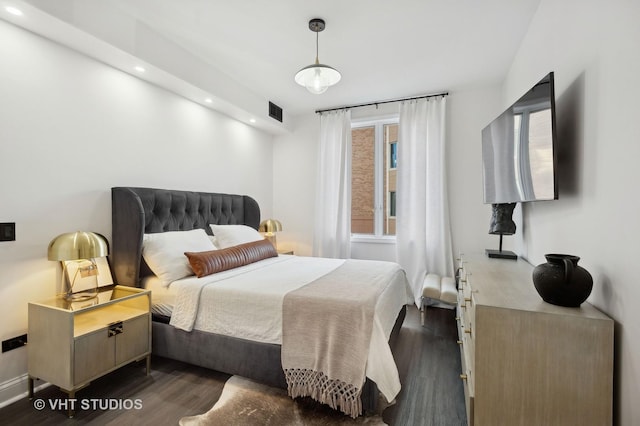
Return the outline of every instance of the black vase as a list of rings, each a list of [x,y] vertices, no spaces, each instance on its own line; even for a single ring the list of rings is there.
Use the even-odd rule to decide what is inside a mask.
[[[579,307],[588,297],[592,291],[593,283],[593,279],[589,272],[577,264],[580,258],[578,256],[559,254],[545,254],[547,262],[539,265],[534,268],[532,276],[535,288],[544,301],[556,305],[568,307]]]

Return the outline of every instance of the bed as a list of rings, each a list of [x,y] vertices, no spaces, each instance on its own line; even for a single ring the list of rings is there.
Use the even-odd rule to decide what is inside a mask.
[[[204,326],[196,326],[204,312],[212,311],[200,299],[222,300],[216,282],[229,283],[227,276],[256,276],[271,276],[271,281],[275,283],[278,276],[295,276],[307,274],[311,280],[311,272],[286,272],[296,267],[301,271],[314,270],[317,277],[331,276],[326,271],[336,269],[344,270],[346,266],[335,260],[282,256],[272,257],[228,271],[217,273],[200,278],[188,277],[172,282],[169,287],[182,289],[178,296],[168,294],[157,283],[158,279],[143,258],[143,243],[150,236],[174,234],[178,231],[197,231],[202,229],[209,235],[213,234],[211,225],[245,225],[257,230],[260,220],[260,210],[256,201],[249,196],[133,187],[114,187],[112,191],[112,240],[111,263],[117,284],[138,287],[152,287],[152,299],[163,302],[177,296],[176,306],[182,305],[179,301],[197,297],[193,314],[187,309],[187,318],[191,318],[192,327],[175,324],[177,318],[185,319],[185,314],[171,313],[175,306],[170,306],[169,312],[163,311],[164,303],[157,303],[153,316],[153,354],[231,374],[246,377],[273,386],[286,388],[290,375],[285,378],[284,359],[289,358],[282,344],[292,332],[261,338],[227,332]],[[390,356],[390,347],[402,324],[405,314],[405,304],[410,303],[410,293],[400,295],[398,280],[404,280],[402,285],[408,289],[404,275],[395,271],[393,275],[394,284],[382,284],[379,299],[375,305],[373,332],[368,356],[363,367],[367,369],[367,379],[361,390],[359,410],[370,412],[377,411],[380,392],[371,375],[380,383],[385,383],[385,396],[399,392],[399,380],[395,363],[390,368],[387,358],[385,370],[377,373],[371,370],[382,366],[381,358]],[[246,317],[258,317],[254,309],[234,309],[235,314],[244,313]],[[247,302],[261,303],[273,295],[246,298]],[[304,285],[299,290],[287,292],[284,301],[291,300],[289,295],[314,286]],[[292,329],[291,322],[282,319],[282,330]],[[384,346],[374,347],[374,339],[379,346],[381,332],[385,337]],[[263,314],[263,318],[268,319],[279,315],[273,313]],[[356,264],[357,268],[377,266],[372,264]],[[192,286],[198,286],[197,290],[185,293]],[[242,316],[228,321],[242,322]],[[387,381],[394,384],[397,380],[397,386],[386,385]],[[285,310],[281,317],[288,318]],[[346,413],[353,416],[354,410]]]

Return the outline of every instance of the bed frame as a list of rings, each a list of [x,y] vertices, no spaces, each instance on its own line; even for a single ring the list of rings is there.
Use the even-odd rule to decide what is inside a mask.
[[[111,262],[117,284],[140,287],[142,278],[153,274],[142,258],[142,242],[144,234],[172,231],[182,231],[201,228],[211,235],[209,224],[244,224],[258,229],[260,218],[260,210],[256,201],[249,196],[133,187],[113,187],[112,192],[112,243]],[[155,316],[152,325],[152,354],[157,355],[231,374],[243,376],[269,385],[287,389],[281,363],[281,346],[277,344],[268,344],[194,330],[190,332],[177,329],[169,325],[167,319]],[[363,408],[367,411],[375,411],[378,400],[378,392],[374,382],[367,379],[362,395]],[[398,317],[391,336],[392,344],[399,331],[406,312],[404,307]]]

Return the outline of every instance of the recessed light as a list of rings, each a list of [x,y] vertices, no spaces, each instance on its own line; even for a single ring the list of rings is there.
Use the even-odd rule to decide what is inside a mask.
[[[205,101],[207,103],[211,103],[213,102],[211,98],[206,98]]]
[[[250,123],[256,123],[256,119],[252,118],[248,121],[250,121]]]
[[[144,73],[146,71],[144,67],[140,66],[135,66],[134,69],[139,72],[142,73]]]
[[[5,8],[7,12],[16,16],[22,16],[23,14],[23,12],[19,9],[12,6],[9,6]]]

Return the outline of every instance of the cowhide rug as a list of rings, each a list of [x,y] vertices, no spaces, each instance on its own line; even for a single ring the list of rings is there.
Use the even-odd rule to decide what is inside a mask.
[[[269,387],[239,376],[232,376],[225,384],[220,398],[208,412],[197,416],[183,417],[178,424],[182,426],[241,426],[258,425],[291,426],[298,425],[311,426],[334,425],[369,425],[373,426],[386,425],[380,416],[361,416],[356,419],[351,418],[326,406],[306,398],[293,400],[287,394],[286,390]]]

